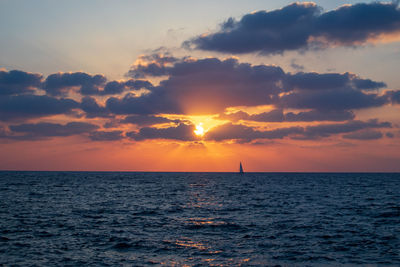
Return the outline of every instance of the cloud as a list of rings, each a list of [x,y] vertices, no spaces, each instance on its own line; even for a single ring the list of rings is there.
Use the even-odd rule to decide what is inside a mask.
[[[222,125],[217,126],[211,129],[204,135],[203,140],[216,141],[235,140],[241,143],[248,143],[260,139],[282,139],[286,137],[291,137],[292,139],[311,140],[328,137],[332,135],[345,134],[343,137],[349,139],[377,139],[376,131],[370,129],[383,128],[392,128],[390,122],[380,122],[375,119],[365,121],[350,121],[342,123],[321,124],[313,126],[301,127],[297,126],[291,127],[277,128],[269,130],[257,130],[256,128],[240,124],[234,124],[230,122]],[[186,141],[193,141],[201,139],[194,135],[195,126],[182,123],[175,127],[162,128],[146,127],[142,128],[137,132],[129,132],[125,135],[137,141],[149,139],[168,139]]]
[[[129,79],[131,80],[123,81],[113,81],[109,82],[104,86],[103,90],[100,90],[95,93],[92,94],[94,95],[112,95],[121,94],[128,89],[134,90],[147,89],[152,89],[153,85],[149,81],[145,80],[137,80]]]
[[[294,69],[298,71],[303,71],[305,68],[303,65],[297,64],[295,60],[291,60],[291,62],[290,66]]]
[[[89,134],[89,138],[93,141],[116,141],[121,140],[125,137],[122,135],[122,131],[121,131],[115,130],[117,131],[98,131],[92,132]]]
[[[392,127],[391,123],[387,122],[380,122],[376,119],[372,119],[367,121],[360,121],[356,120],[343,123],[335,124],[324,124],[312,126],[305,127],[304,135],[304,139],[316,139],[320,137],[328,137],[334,134],[350,133],[353,132],[366,129],[379,128],[390,128]]]
[[[135,80],[131,79],[127,81],[125,81],[125,86],[126,86],[130,88],[135,90],[146,89],[152,89],[154,87],[150,81],[144,80],[139,80],[141,79]]]
[[[195,128],[194,125],[188,125],[182,123],[175,127],[161,128],[144,127],[137,132],[129,132],[125,135],[137,141],[149,139],[168,139],[184,141],[195,141],[199,139],[199,138],[195,136],[194,132]]]
[[[142,78],[148,76],[160,76],[167,75],[168,68],[172,64],[182,61],[182,59],[173,56],[169,53],[154,53],[147,55],[141,55],[135,63],[133,68],[130,69],[126,75],[129,77],[138,78]]]
[[[63,137],[82,134],[91,132],[100,128],[96,125],[84,122],[70,122],[66,124],[50,123],[41,122],[34,124],[28,124],[10,125],[9,128],[13,134],[23,134],[23,136],[17,136],[21,139],[29,139],[51,137]]]
[[[104,90],[97,93],[100,94],[104,95],[121,94],[125,89],[125,84],[124,82],[112,81],[110,82],[109,82],[104,86]]]
[[[248,113],[241,111],[229,114],[221,114],[216,118],[218,119],[234,121],[243,120],[251,121],[268,122],[283,122],[285,119],[285,117],[282,109],[274,109],[274,110],[267,112],[256,114],[249,115]]]
[[[110,117],[112,116],[110,112],[106,107],[100,106],[97,102],[95,98],[87,96],[84,96],[81,101],[80,108],[86,113],[86,117],[88,118],[101,117]]]
[[[34,92],[36,88],[40,86],[42,78],[42,74],[30,73],[26,72],[17,70],[13,70],[9,71],[0,70],[0,95],[12,95],[30,93]]]
[[[328,137],[337,134],[350,133],[366,129],[381,128],[391,128],[391,124],[388,122],[380,122],[376,120],[370,120],[368,121],[351,121],[343,123],[327,124],[316,125],[316,126],[278,128],[270,130],[261,131],[251,127],[240,124],[227,123],[213,128],[206,133],[204,138],[207,140],[221,141],[226,140],[239,140],[242,142],[250,142],[257,139],[281,139],[290,136],[294,139],[308,139],[306,140],[318,139],[322,137]],[[357,135],[349,135],[355,139]],[[359,138],[360,140],[362,138],[360,133]]]
[[[295,74],[287,74],[284,83],[284,88],[286,91],[301,90],[331,90],[336,89],[351,88],[355,90],[373,90],[382,88],[386,87],[386,83],[373,81],[369,79],[363,79],[353,74],[347,73],[322,73],[322,74],[314,72],[304,73],[306,72],[299,72]]]
[[[358,109],[381,106],[388,102],[387,96],[376,93],[367,93],[363,91],[376,90],[387,86],[382,82],[377,82],[370,79],[363,79],[354,74],[348,73],[321,73],[312,72],[308,73],[300,72],[295,74],[287,74],[286,78],[283,82],[284,90],[292,93],[281,96],[279,106],[287,108],[306,109],[314,109],[322,111]]]
[[[375,90],[386,87],[387,86],[386,83],[382,82],[378,82],[368,79],[363,79],[357,78],[353,80],[353,84],[354,83],[356,88],[366,90]]]
[[[398,91],[392,90],[377,92],[371,91],[385,87],[385,83],[362,78],[352,73],[319,73],[313,72],[285,73],[279,66],[242,64],[235,58],[220,59],[211,57],[203,59],[154,56],[142,57],[141,72],[151,76],[158,76],[157,72],[152,73],[152,68],[147,69],[144,60],[151,60],[154,64],[163,66],[164,70],[162,79],[157,86],[145,79],[107,82],[103,75],[90,75],[83,73],[61,73],[49,75],[45,81],[48,94],[56,96],[30,94],[23,90],[17,95],[0,95],[0,120],[7,121],[23,120],[61,114],[71,114],[78,109],[82,110],[87,118],[114,118],[105,125],[115,127],[122,123],[134,124],[142,128],[135,132],[126,133],[133,140],[158,139],[169,139],[189,141],[200,140],[193,134],[194,126],[185,121],[167,119],[165,114],[221,114],[218,118],[235,122],[239,121],[272,122],[296,122],[349,121],[341,124],[323,124],[314,126],[281,128],[265,131],[239,124],[226,124],[210,130],[205,136],[205,140],[235,140],[242,142],[258,139],[279,139],[289,136],[295,139],[316,139],[340,133],[347,134],[362,130],[391,126],[372,121],[363,122],[354,121],[356,109],[375,107],[398,102]],[[91,93],[97,96],[112,95],[122,95],[105,98],[105,104],[101,104],[97,97],[83,95],[81,102],[61,97],[74,87],[96,88]],[[225,114],[228,107],[269,105],[275,107],[270,111],[257,114],[248,114],[244,112]],[[123,134],[115,131],[107,132],[92,130],[89,137],[93,140],[119,140]],[[12,130],[15,138],[35,138],[47,136],[36,134],[32,131],[22,136],[17,127]],[[41,75],[34,75],[39,81],[27,83],[26,88],[35,88],[41,81]],[[154,124],[173,123],[178,126],[163,128],[150,127]],[[66,125],[51,126],[38,124],[34,127],[53,130]],[[143,93],[128,91],[145,89]],[[295,113],[286,109],[299,109]],[[128,115],[121,119],[119,115]],[[33,128],[33,124],[26,124]]]
[[[357,140],[372,140],[379,139],[383,137],[383,135],[380,131],[372,130],[363,130],[365,131],[361,131],[343,135],[343,138]]]
[[[363,45],[384,34],[397,34],[400,30],[400,12],[397,2],[387,3],[362,3],[351,5],[346,5],[326,13],[314,3],[301,3],[297,2],[276,10],[255,12],[245,15],[238,21],[233,18],[226,20],[218,31],[214,33],[201,35],[183,43],[184,47],[193,47],[197,49],[229,53],[243,53],[260,52],[266,54],[274,54],[292,50],[306,50],[314,48],[321,49],[332,46],[350,46]]]
[[[292,112],[284,113],[282,109],[275,109],[268,112],[250,115],[245,112],[241,111],[229,114],[221,114],[216,118],[218,119],[234,121],[242,120],[262,122],[301,122],[324,121],[339,121],[352,120],[355,116],[353,112],[349,111],[322,111],[314,110],[302,112],[294,113]]]
[[[236,112],[228,114],[224,113],[220,114],[215,118],[217,119],[224,120],[228,120],[234,122],[236,122],[240,120],[248,120],[250,116],[248,113],[241,111],[237,111],[239,112]]]
[[[158,114],[163,113],[176,114],[180,114],[184,112],[178,105],[179,103],[173,99],[170,98],[167,91],[162,88],[156,88],[149,94],[143,95],[139,97],[133,94],[129,93],[122,98],[112,97],[108,98],[106,102],[106,107],[112,112],[116,114],[139,114],[143,115],[148,114]]]
[[[43,117],[48,116],[62,114],[68,114],[74,109],[79,107],[79,103],[71,99],[60,98],[60,99],[55,98],[44,95],[15,95],[11,96],[0,96],[0,120],[6,121],[10,121],[18,119],[23,119]]]
[[[285,114],[285,121],[292,122],[298,122],[305,121],[303,122],[322,121],[340,121],[351,120],[355,118],[355,116],[353,112],[345,110],[326,111],[312,110],[313,111],[308,111],[295,113],[291,112]]]
[[[244,63],[239,63],[237,59],[233,58],[222,60],[215,58],[198,59],[186,58],[169,65],[164,73],[168,77],[161,81],[159,85],[149,89],[149,93],[139,97],[127,94],[124,98],[110,98],[107,102],[107,107],[112,111],[118,114],[158,114],[162,113],[179,114],[209,114],[222,113],[227,107],[242,106],[273,105],[280,108],[311,109],[323,111],[357,109],[381,106],[388,103],[388,97],[376,92],[367,92],[373,89],[379,89],[386,86],[386,83],[361,78],[354,74],[348,73],[319,73],[313,72],[285,73],[279,66],[259,65],[252,65]],[[150,69],[146,71],[149,75],[158,75]]]
[[[142,127],[145,126],[149,126],[157,124],[170,123],[178,123],[181,121],[179,120],[172,120],[162,117],[158,117],[150,115],[131,115],[124,118],[126,119],[121,120],[121,123],[126,123],[135,124]]]
[[[313,72],[285,73],[279,66],[263,65],[253,65],[246,63],[241,63],[235,58],[220,59],[214,58],[197,59],[193,58],[180,58],[161,56],[150,56],[150,59],[159,64],[165,65],[166,78],[156,85],[144,79],[139,80],[113,81],[107,83],[103,75],[92,76],[82,72],[74,73],[60,73],[49,75],[43,84],[49,95],[20,94],[0,96],[0,120],[26,119],[61,114],[71,114],[74,109],[83,109],[87,118],[104,117],[112,117],[116,115],[134,115],[139,116],[127,118],[125,122],[153,117],[159,114],[216,114],[225,112],[226,108],[242,106],[272,105],[277,109],[270,113],[254,114],[235,119],[230,115],[232,121],[240,119],[269,122],[290,121],[308,121],[327,120],[338,121],[354,118],[350,110],[382,106],[391,102],[398,103],[398,91],[370,92],[370,90],[386,86],[384,83],[362,78],[350,73],[317,73]],[[107,98],[105,105],[99,104],[95,97],[83,96],[81,103],[59,96],[67,93],[75,86],[96,88],[91,93],[100,96],[111,94],[120,95]],[[40,83],[41,76],[35,74],[36,80],[23,83],[27,86]],[[297,113],[284,113],[284,109],[305,109]],[[144,93],[130,92],[124,95],[125,91],[146,89]]]
[[[101,75],[92,75],[82,72],[76,72],[74,73],[58,73],[52,74],[48,76],[43,84],[43,88],[48,95],[55,96],[67,95],[70,90],[74,87],[80,87],[79,92],[83,95],[93,95],[100,94],[99,87],[104,84],[107,80],[105,76]]]
[[[343,110],[358,109],[383,106],[388,103],[388,99],[385,95],[373,94],[371,93],[367,94],[361,91],[346,87],[344,88],[336,89],[332,90],[308,91],[295,92],[282,96],[279,102],[279,106],[286,108],[305,109],[314,109],[324,111]]]
[[[280,67],[263,65],[255,66],[248,64],[240,63],[235,59],[231,58],[224,60],[220,60],[216,58],[197,59],[193,59],[176,63],[168,68],[166,72],[169,75],[167,79],[161,81],[159,85],[150,90],[149,94],[139,97],[128,95],[122,99],[110,98],[106,105],[114,112],[120,114],[147,114],[170,113],[203,114],[211,114],[221,112],[227,107],[243,105],[250,106],[267,104],[273,102],[272,96],[277,95],[281,90],[278,84],[284,77],[284,73]]]
[[[394,138],[394,134],[390,132],[387,132],[386,135],[386,137],[390,138]]]
[[[57,73],[51,74],[42,82],[43,76],[37,73],[30,73],[18,70],[14,70],[8,71],[0,69],[0,96],[9,95],[34,94],[36,93],[38,89],[44,89],[47,96],[67,96],[69,92],[79,87],[78,92],[82,95],[97,95],[101,96],[122,94],[125,90],[132,90],[149,89],[153,88],[152,82],[145,80],[139,80],[131,79],[124,81],[111,81],[107,82],[106,76],[100,74],[92,75],[83,72],[65,73]]]
[[[299,127],[295,127],[281,128],[276,129],[267,131],[259,131],[254,129],[254,128],[239,124],[227,123],[213,128],[205,134],[204,139],[209,140],[219,141],[236,139],[237,140],[241,140],[244,142],[249,142],[255,139],[281,139],[289,135],[294,134],[299,134],[303,132],[303,128]]]
[[[393,90],[389,90],[391,91],[387,91],[385,94],[390,100],[393,104],[400,104],[400,90],[395,91]]]

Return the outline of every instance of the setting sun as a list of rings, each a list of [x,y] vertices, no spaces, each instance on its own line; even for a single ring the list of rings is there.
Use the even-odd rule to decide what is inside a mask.
[[[205,132],[203,126],[202,127],[203,123],[198,123],[200,124],[196,125],[196,130],[195,128],[194,133],[198,136],[203,136]]]

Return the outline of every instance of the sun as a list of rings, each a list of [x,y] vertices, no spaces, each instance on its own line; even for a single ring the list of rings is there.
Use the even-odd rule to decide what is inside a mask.
[[[197,136],[203,136],[205,132],[205,131],[202,125],[204,124],[202,123],[198,123],[200,124],[197,124],[195,129],[194,132]]]

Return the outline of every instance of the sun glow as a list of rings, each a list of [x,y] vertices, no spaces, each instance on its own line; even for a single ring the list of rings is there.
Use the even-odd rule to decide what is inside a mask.
[[[198,123],[200,124],[197,124],[195,129],[194,132],[197,136],[203,136],[205,132],[204,128],[203,127],[203,123]]]

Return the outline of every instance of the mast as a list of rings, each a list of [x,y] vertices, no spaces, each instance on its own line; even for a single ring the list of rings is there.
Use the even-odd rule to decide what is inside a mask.
[[[244,173],[241,161],[240,163],[239,169],[239,173]]]

